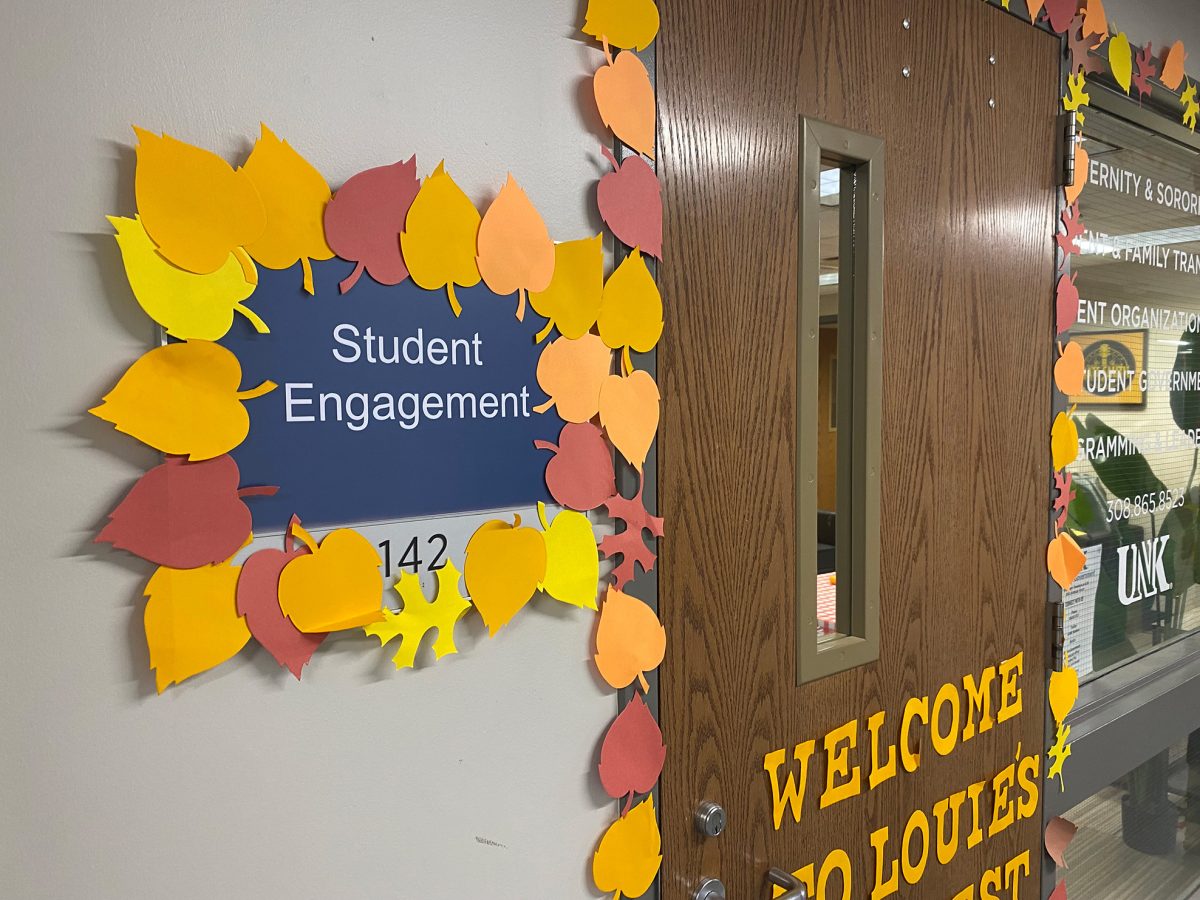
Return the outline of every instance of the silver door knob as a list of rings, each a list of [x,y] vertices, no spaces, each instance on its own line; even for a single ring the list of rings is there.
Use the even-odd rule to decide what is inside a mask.
[[[726,893],[724,884],[718,879],[714,878],[704,878],[699,885],[693,895],[693,900],[726,900]]]
[[[785,889],[785,893],[774,899],[776,900],[808,900],[807,890],[803,883],[789,872],[773,866],[767,873],[767,880],[769,884]]]

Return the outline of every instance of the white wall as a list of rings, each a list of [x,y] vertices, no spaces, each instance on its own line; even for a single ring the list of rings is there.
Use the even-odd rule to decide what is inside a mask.
[[[156,697],[141,629],[141,590],[151,568],[121,553],[97,551],[88,542],[106,513],[155,456],[83,412],[150,343],[153,329],[131,298],[104,215],[133,213],[133,121],[240,159],[264,119],[336,184],[364,168],[416,154],[423,175],[444,155],[455,178],[481,206],[513,170],[559,239],[596,233],[588,187],[600,170],[594,115],[582,102],[599,53],[573,39],[582,13],[577,0],[352,0],[302,3],[51,0],[7,5],[0,35],[4,204],[0,219],[4,283],[0,361],[3,520],[0,605],[0,896],[16,898],[451,898],[588,898],[590,854],[611,813],[592,775],[597,743],[617,706],[591,675],[588,658],[592,614],[535,604],[490,643],[468,628],[464,653],[418,672],[389,672],[390,654],[355,636],[324,647],[298,685],[259,649]]]

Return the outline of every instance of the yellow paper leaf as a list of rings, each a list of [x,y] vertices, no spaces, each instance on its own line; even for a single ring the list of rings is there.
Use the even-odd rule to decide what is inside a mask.
[[[605,832],[593,857],[593,880],[601,891],[613,893],[614,900],[624,897],[633,898],[641,897],[653,883],[661,864],[661,840],[652,795],[634,807],[627,815],[614,821]]]
[[[271,132],[265,124],[261,124],[261,134],[243,168],[257,189],[265,209],[266,227],[260,237],[246,244],[246,249],[252,258],[268,268],[278,270],[289,268],[298,261],[302,264],[304,291],[314,294],[311,259],[328,260],[334,255],[325,238],[323,220],[325,208],[331,198],[330,188],[321,174],[287,143]]]
[[[579,512],[563,509],[555,517],[553,523],[547,524],[544,503],[538,502],[538,508],[546,549],[546,574],[537,587],[558,601],[595,610],[599,576],[599,553],[592,527],[586,516]]]
[[[658,8],[652,0],[589,0],[586,11],[583,32],[616,47],[643,50],[653,41],[659,29],[660,19]]]
[[[453,633],[456,625],[471,607],[458,588],[460,574],[451,561],[447,561],[436,573],[438,584],[436,598],[433,602],[427,602],[421,588],[419,575],[408,571],[402,571],[394,586],[404,602],[401,611],[384,610],[384,621],[365,626],[366,634],[380,638],[381,647],[396,637],[400,637],[400,647],[392,659],[397,669],[413,667],[417,651],[425,634],[431,630],[437,630],[437,636],[432,645],[436,660],[457,652]]]
[[[216,155],[166,135],[157,135],[134,126],[138,138],[135,192],[137,205],[143,225],[163,256],[175,265],[198,274],[210,274],[223,266],[232,251],[243,265],[247,280],[255,284],[257,276],[243,248],[261,235],[265,227],[265,215],[262,201],[254,185],[243,170],[235,170]]]
[[[1192,131],[1196,130],[1200,113],[1200,102],[1197,98],[1197,85],[1189,81],[1187,87],[1181,95],[1181,103],[1183,104],[1182,123]]]
[[[596,320],[602,300],[603,282],[603,255],[602,234],[595,237],[555,244],[553,277],[544,291],[531,291],[528,298],[536,313],[550,320],[535,339],[541,342],[554,326],[564,338],[578,339],[588,332]]]
[[[609,375],[605,380],[600,392],[599,411],[601,421],[610,440],[626,460],[640,472],[658,429],[660,414],[660,394],[654,379],[647,371],[632,371],[628,376]]]
[[[247,317],[258,332],[266,333],[270,330],[260,317],[242,303],[254,292],[255,284],[246,279],[241,265],[231,253],[224,264],[210,275],[198,275],[173,265],[160,254],[139,220],[119,217],[107,217],[114,228],[131,288],[142,309],[172,336],[181,339],[193,338],[216,341],[228,333],[236,311]]]
[[[492,636],[521,610],[531,598],[545,577],[547,565],[546,545],[541,531],[521,526],[520,516],[515,516],[513,525],[501,520],[491,520],[480,526],[468,541],[465,562],[465,580],[471,601],[480,613]]]
[[[1108,60],[1110,69],[1114,79],[1127,95],[1129,92],[1131,83],[1133,62],[1130,44],[1124,32],[1120,32],[1109,41]]]
[[[1062,671],[1055,671],[1050,674],[1048,689],[1048,699],[1054,720],[1058,723],[1063,723],[1072,709],[1077,699],[1079,690],[1078,672],[1066,660]]]
[[[599,336],[588,333],[577,339],[561,337],[545,346],[540,355],[536,373],[539,386],[551,399],[534,407],[536,412],[542,413],[556,405],[558,414],[565,422],[586,423],[598,413],[601,388],[612,367],[612,353]]]
[[[649,689],[644,674],[660,665],[665,654],[666,638],[665,631],[654,612],[642,601],[610,586],[602,608],[597,633],[595,662],[600,673],[609,685],[620,690],[638,679],[644,691]]]
[[[1071,754],[1071,745],[1068,741],[1071,729],[1066,724],[1060,724],[1056,732],[1055,741],[1048,753],[1051,763],[1047,771],[1047,781],[1051,780],[1057,776],[1060,781],[1060,790],[1066,790],[1062,775],[1062,771],[1066,760]]]
[[[610,277],[604,287],[601,307],[597,319],[599,333],[607,347],[623,350],[625,372],[633,371],[629,353],[630,349],[642,353],[649,352],[657,344],[663,328],[663,308],[659,290],[647,268],[639,250],[635,248]]]
[[[155,670],[156,686],[159,693],[172,684],[214,667],[235,656],[249,640],[251,635],[243,617],[238,615],[236,604],[236,585],[242,567],[225,563],[184,570],[159,567],[146,585],[145,594],[148,599],[144,615],[144,623],[151,668]]]
[[[1084,73],[1081,71],[1068,76],[1067,84],[1069,93],[1062,98],[1062,104],[1064,111],[1075,112],[1078,122],[1082,127],[1085,117],[1082,108],[1090,104],[1090,96],[1085,89],[1086,85]]]
[[[456,316],[461,313],[461,306],[455,294],[455,286],[471,287],[479,283],[481,277],[476,261],[476,240],[481,221],[478,211],[444,169],[444,162],[439,162],[437,168],[423,183],[408,212],[404,230],[400,236],[403,255],[410,275],[416,284],[425,290],[435,290],[445,286],[451,307]]]
[[[193,340],[154,348],[135,361],[99,405],[88,412],[115,425],[117,429],[165,453],[186,456],[193,461],[208,459],[224,454],[239,445],[249,432],[249,418],[242,401],[263,395],[277,386],[268,380],[252,390],[239,391],[242,367],[232,352],[214,342]]]
[[[280,575],[278,593],[280,607],[299,631],[307,633],[324,633],[369,625],[384,620],[382,605],[383,580],[380,568],[382,562],[375,547],[359,533],[347,528],[336,529],[325,536],[319,544],[298,524],[291,530],[310,550],[310,554],[298,556],[287,563]]]
[[[517,319],[523,321],[527,291],[544,291],[550,284],[555,266],[555,248],[540,215],[510,173],[505,184],[483,217],[478,229],[477,244],[478,250],[477,263],[481,277],[492,292],[501,295],[518,292]]]
[[[1058,412],[1052,425],[1051,436],[1052,465],[1055,470],[1061,469],[1075,461],[1078,455],[1078,431],[1075,423],[1068,413]]]

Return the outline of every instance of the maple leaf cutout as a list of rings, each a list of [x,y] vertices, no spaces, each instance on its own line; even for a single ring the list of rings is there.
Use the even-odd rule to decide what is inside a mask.
[[[1068,94],[1062,97],[1062,104],[1064,111],[1075,112],[1080,127],[1084,124],[1084,114],[1081,108],[1090,104],[1090,95],[1085,91],[1086,84],[1083,72],[1079,72],[1068,76]]]
[[[455,626],[471,607],[470,602],[463,597],[458,587],[460,574],[451,561],[436,571],[438,584],[436,599],[432,602],[427,602],[421,588],[419,576],[410,572],[402,572],[394,586],[405,604],[400,611],[384,610],[384,621],[365,626],[365,633],[379,638],[382,646],[398,636],[402,644],[392,659],[397,669],[413,667],[417,651],[426,633],[434,629],[439,633],[431,646],[437,659],[457,652],[453,634]]]
[[[1083,37],[1083,23],[1082,16],[1077,15],[1071,24],[1067,32],[1068,48],[1071,60],[1071,69],[1073,73],[1082,71],[1083,75],[1102,72],[1104,68],[1103,60],[1098,56],[1091,55],[1089,51],[1093,49],[1091,42]]]
[[[1072,474],[1055,471],[1054,475],[1056,495],[1053,508],[1058,514],[1055,524],[1057,530],[1062,530],[1067,517],[1069,504],[1075,499],[1075,492],[1072,486]]]
[[[1133,78],[1133,82],[1138,92],[1140,103],[1144,97],[1150,94],[1152,89],[1149,79],[1158,75],[1158,68],[1156,60],[1152,52],[1152,44],[1147,44],[1135,56],[1136,70]]]
[[[1064,256],[1081,253],[1081,249],[1077,240],[1084,234],[1085,229],[1080,217],[1078,201],[1064,209],[1061,215],[1061,221],[1066,233],[1055,235],[1055,239]]]
[[[1182,118],[1182,123],[1194,132],[1197,126],[1200,115],[1200,103],[1197,98],[1197,87],[1195,83],[1189,82],[1187,88],[1181,96],[1181,102],[1184,107]]]
[[[642,499],[643,484],[632,499],[626,499],[618,493],[603,504],[611,517],[625,523],[624,530],[603,538],[598,546],[605,559],[620,555],[622,559],[612,572],[613,583],[620,591],[636,576],[635,564],[641,567],[642,573],[649,572],[653,567],[657,558],[656,552],[648,547],[643,538],[643,531],[649,531],[653,538],[663,538],[663,518],[648,514]]]
[[[1060,724],[1057,730],[1055,742],[1047,753],[1052,762],[1047,772],[1047,780],[1052,779],[1057,776],[1060,782],[1060,790],[1066,790],[1062,775],[1062,770],[1066,760],[1071,754],[1071,745],[1067,742],[1071,729],[1067,724]]]

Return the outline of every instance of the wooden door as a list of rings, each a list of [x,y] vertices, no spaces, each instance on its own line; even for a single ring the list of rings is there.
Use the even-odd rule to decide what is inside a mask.
[[[857,897],[1037,897],[1040,879],[1040,804],[1032,773],[1007,768],[1043,750],[1048,451],[1058,41],[1015,17],[973,0],[660,0],[663,26],[659,46],[660,171],[667,210],[661,282],[669,313],[659,358],[664,400],[659,502],[671,526],[660,555],[661,610],[670,641],[661,676],[661,709],[668,759],[662,782],[663,898],[690,898],[702,875],[721,879],[731,898],[770,897],[765,870],[828,866],[823,896],[841,897],[846,866]],[[810,116],[882,139],[886,150],[879,563],[879,661],[798,686],[794,641],[796,617],[795,479],[800,116]],[[901,717],[909,699],[927,696],[1018,654],[1023,710],[940,755],[914,712],[909,751],[921,751],[920,765],[869,788],[869,715],[885,711],[879,749],[899,742]],[[861,770],[861,791],[820,808],[828,777],[824,736],[857,718],[857,746],[845,758]],[[963,791],[958,851],[943,864],[932,847],[914,885],[921,849],[918,809],[934,824],[934,806]],[[798,822],[787,809],[778,830],[766,754],[786,751],[781,775],[800,773],[792,748],[815,740]],[[915,829],[894,892],[878,887],[872,833],[891,830],[881,858],[885,885],[907,826]],[[720,837],[701,837],[691,815],[702,799],[722,805],[728,825]],[[1000,677],[986,689],[995,710],[1005,701]],[[1006,770],[1026,787],[1003,796]],[[974,819],[982,822],[982,839],[967,846]],[[1024,807],[1005,825],[1015,795]]]

